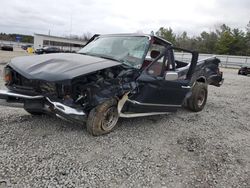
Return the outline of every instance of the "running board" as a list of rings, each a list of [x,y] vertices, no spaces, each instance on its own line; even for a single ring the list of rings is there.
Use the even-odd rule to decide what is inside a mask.
[[[119,117],[126,118],[141,117],[146,116],[150,116],[157,115],[166,114],[170,112],[153,112],[151,113],[121,113],[120,112]]]

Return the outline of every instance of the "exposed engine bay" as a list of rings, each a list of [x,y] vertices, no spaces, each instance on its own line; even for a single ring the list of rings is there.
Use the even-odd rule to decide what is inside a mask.
[[[136,92],[137,85],[135,81],[137,76],[139,76],[139,70],[125,68],[124,66],[117,66],[102,70],[86,75],[76,78],[72,80],[71,85],[61,85],[61,96],[58,98],[62,98],[65,105],[73,106],[77,106],[84,109],[86,111],[88,111],[95,106],[113,97],[117,97],[121,98],[126,92],[130,91],[130,93]]]

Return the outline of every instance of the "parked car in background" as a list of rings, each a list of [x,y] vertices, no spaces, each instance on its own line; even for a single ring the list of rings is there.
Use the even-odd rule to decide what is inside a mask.
[[[246,75],[250,74],[250,67],[246,67],[248,66],[244,67],[241,67],[238,72],[239,75]]]
[[[43,54],[56,53],[60,53],[61,51],[61,49],[57,47],[45,47],[43,48],[42,48],[35,50],[35,53],[38,54]]]
[[[60,52],[67,53],[76,53],[76,51],[74,50],[63,50]]]
[[[4,51],[13,51],[13,46],[9,45],[3,45],[3,47],[2,45],[0,49]]]
[[[32,45],[27,44],[25,45],[21,45],[21,48],[24,50],[26,50],[30,47],[32,47]]]
[[[119,117],[129,118],[161,114],[175,111],[181,107],[185,107],[190,110],[196,112],[201,111],[206,104],[208,92],[208,85],[213,85],[219,87],[223,82],[223,74],[219,69],[220,59],[213,57],[198,61],[198,52],[177,48],[173,46],[170,42],[156,36],[151,35],[129,34],[119,34],[115,35],[104,35],[98,36],[89,43],[77,53],[63,53],[35,56],[18,57],[11,60],[4,70],[5,85],[9,90],[0,90],[0,99],[5,99],[9,104],[22,103],[25,110],[31,114],[36,115],[47,113],[75,122],[80,123],[86,122],[88,132],[93,135],[100,135],[108,133],[114,129]],[[189,62],[183,62],[176,59],[174,53],[177,49],[191,54],[192,58]]]

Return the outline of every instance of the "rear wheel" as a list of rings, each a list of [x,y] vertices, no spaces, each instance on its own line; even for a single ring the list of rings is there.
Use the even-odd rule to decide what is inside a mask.
[[[114,128],[118,120],[119,116],[117,109],[117,102],[115,99],[111,99],[99,105],[90,111],[87,122],[87,131],[91,134],[95,136],[106,134],[112,131]]]
[[[201,111],[204,107],[206,103],[207,99],[207,92],[208,94],[207,84],[206,84],[202,82],[196,82],[192,89],[192,95],[187,99],[186,104],[186,108],[187,108],[192,111],[197,112]]]

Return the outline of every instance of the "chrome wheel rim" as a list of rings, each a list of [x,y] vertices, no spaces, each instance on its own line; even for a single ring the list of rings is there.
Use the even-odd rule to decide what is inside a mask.
[[[113,107],[110,107],[104,114],[102,122],[102,128],[104,131],[108,131],[112,130],[115,126],[118,120],[118,114],[117,109],[114,105]]]

